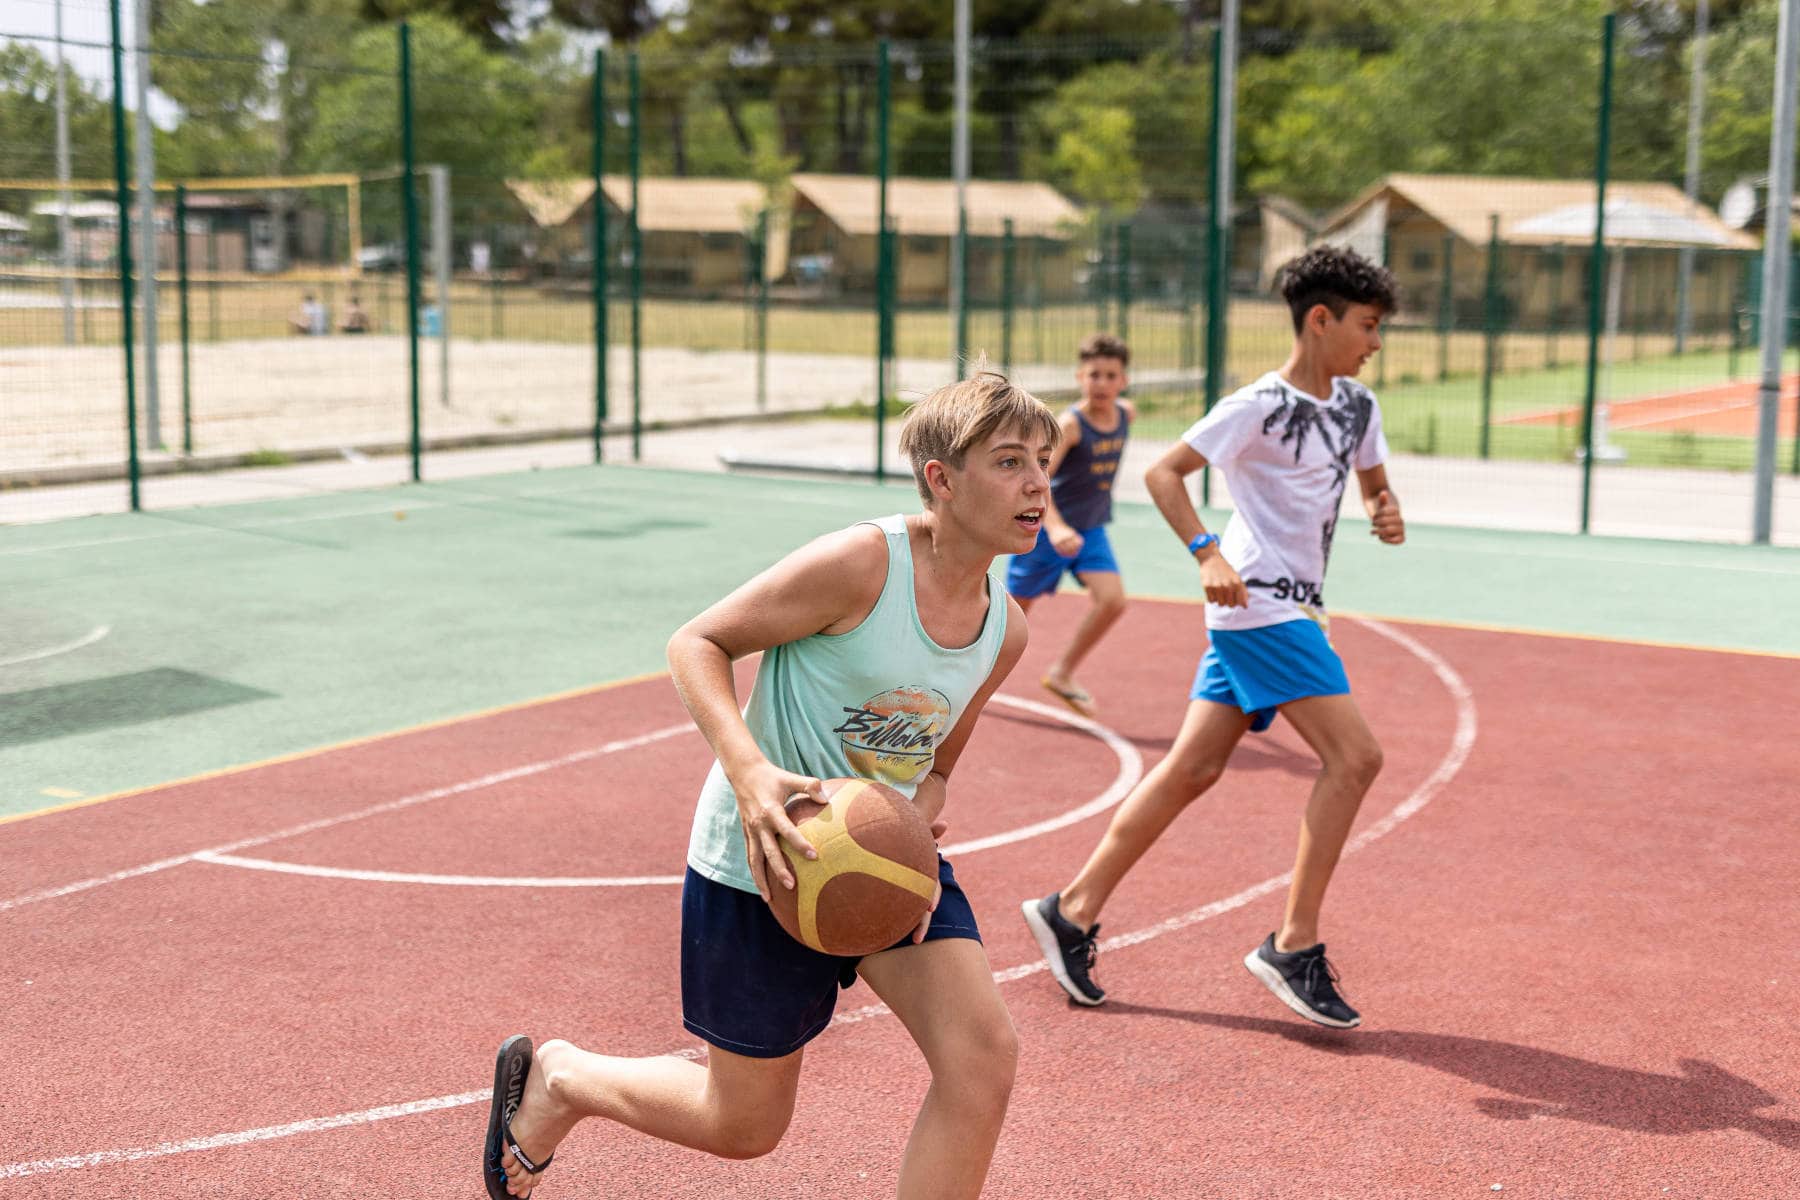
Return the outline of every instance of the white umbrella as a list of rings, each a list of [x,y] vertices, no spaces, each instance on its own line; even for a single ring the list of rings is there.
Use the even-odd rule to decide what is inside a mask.
[[[1605,371],[1600,401],[1596,406],[1594,439],[1596,457],[1611,462],[1625,459],[1624,449],[1610,442],[1606,425],[1611,379],[1620,314],[1620,300],[1627,246],[1683,247],[1717,247],[1729,244],[1729,236],[1688,214],[1616,196],[1606,202],[1604,232],[1606,245],[1613,248],[1608,284]],[[1577,204],[1549,211],[1512,226],[1512,234],[1591,242],[1595,232],[1595,205]]]

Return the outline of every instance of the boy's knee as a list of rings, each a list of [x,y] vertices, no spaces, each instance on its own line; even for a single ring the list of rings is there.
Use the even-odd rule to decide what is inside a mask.
[[[1352,781],[1365,787],[1374,782],[1384,765],[1384,752],[1377,742],[1371,741],[1350,747],[1344,752],[1338,769]]]
[[[785,1112],[765,1113],[747,1114],[737,1120],[727,1122],[719,1131],[713,1150],[720,1157],[737,1160],[747,1160],[764,1156],[776,1149],[786,1132],[791,1114]]]
[[[1225,771],[1225,763],[1221,760],[1207,758],[1198,760],[1178,762],[1174,766],[1177,781],[1190,800],[1206,791],[1219,781]]]
[[[1123,614],[1128,606],[1128,599],[1121,593],[1096,597],[1096,606],[1100,612],[1109,617],[1116,618]]]
[[[958,1038],[955,1051],[948,1056],[949,1071],[959,1091],[973,1089],[991,1097],[1003,1099],[1010,1094],[1016,1074],[1020,1050],[1017,1032],[1009,1018],[1003,1013],[972,1026]]]

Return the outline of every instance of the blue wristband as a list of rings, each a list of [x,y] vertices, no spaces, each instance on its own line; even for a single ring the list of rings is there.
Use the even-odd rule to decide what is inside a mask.
[[[1219,539],[1215,534],[1203,531],[1188,542],[1187,549],[1190,555],[1194,554],[1208,546],[1217,544]]]

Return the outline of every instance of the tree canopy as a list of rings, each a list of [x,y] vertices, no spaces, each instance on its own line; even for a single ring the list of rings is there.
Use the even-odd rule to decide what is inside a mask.
[[[875,42],[892,44],[891,163],[899,173],[948,176],[952,165],[950,6],[935,0],[451,0],[157,0],[153,78],[176,117],[158,132],[159,166],[168,177],[394,170],[400,157],[395,19],[412,24],[416,157],[473,178],[566,177],[589,169],[593,50],[606,48],[612,166],[624,165],[627,50],[638,55],[644,170],[656,173],[748,176],[774,181],[795,170],[873,171],[879,103]],[[1391,171],[1586,177],[1593,173],[1601,17],[1609,0],[1246,0],[1238,77],[1237,165],[1241,192],[1278,193],[1323,209]],[[1215,0],[984,0],[976,5],[972,137],[977,177],[1047,179],[1082,202],[1120,214],[1144,204],[1203,203],[1207,190]],[[1621,10],[1613,125],[1614,176],[1681,181],[1691,49],[1691,0],[1629,0]],[[1705,199],[1766,168],[1777,0],[1714,0],[1703,152]],[[0,175],[49,177],[54,77],[39,43],[0,42]],[[75,78],[70,103],[79,146],[105,147],[110,125],[101,92]]]

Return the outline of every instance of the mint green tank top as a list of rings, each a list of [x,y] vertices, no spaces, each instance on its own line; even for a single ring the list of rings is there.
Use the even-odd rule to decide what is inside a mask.
[[[823,779],[852,776],[881,780],[910,797],[933,766],[936,747],[948,736],[991,672],[1005,637],[1007,594],[993,576],[987,579],[988,610],[979,637],[960,650],[941,647],[926,632],[917,613],[913,558],[903,514],[870,521],[885,533],[888,552],[887,580],[873,610],[856,628],[837,635],[816,634],[765,651],[743,717],[762,752],[782,769]],[[701,792],[690,840],[688,864],[705,878],[753,893],[735,794],[716,760]]]

